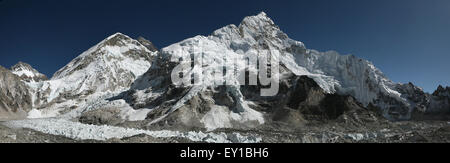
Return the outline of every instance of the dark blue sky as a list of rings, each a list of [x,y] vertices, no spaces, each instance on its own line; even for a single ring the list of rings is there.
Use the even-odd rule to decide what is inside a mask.
[[[271,1],[257,0],[225,0],[221,1],[207,0],[163,0],[159,1],[107,0],[0,0],[0,65],[9,67],[20,61],[24,61],[49,76],[84,51],[115,32],[121,32],[132,37],[144,36],[160,48],[196,35],[208,35],[216,29],[229,24],[239,24],[244,17],[264,11],[292,38],[303,42],[310,48],[322,51],[335,50],[343,54],[352,54],[371,61],[395,82],[412,82],[430,92],[440,85],[450,85],[450,0],[295,0],[289,1],[275,0]]]

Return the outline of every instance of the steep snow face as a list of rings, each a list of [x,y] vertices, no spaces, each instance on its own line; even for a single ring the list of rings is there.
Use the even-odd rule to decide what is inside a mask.
[[[51,80],[43,82],[37,83],[31,86],[35,91],[39,105],[42,107],[50,107],[44,104],[55,105],[68,104],[68,106],[62,106],[67,108],[72,106],[76,107],[89,100],[88,97],[98,97],[103,95],[122,91],[128,89],[134,80],[146,72],[151,65],[152,59],[158,52],[149,50],[138,41],[120,33],[116,33],[102,41],[77,57],[65,66],[55,73]]]
[[[12,73],[17,75],[18,76],[24,81],[29,83],[34,82],[38,82],[47,80],[47,77],[43,74],[40,73],[35,69],[28,64],[23,62],[20,62],[10,68]]]
[[[191,92],[182,99],[181,103],[191,97],[202,89],[196,87],[204,87],[216,84],[209,84],[219,80],[207,69],[213,69],[219,66],[236,68],[240,70],[246,69],[245,65],[235,64],[229,64],[228,60],[237,60],[254,55],[267,55],[272,59],[277,58],[281,64],[280,73],[291,72],[299,76],[307,76],[315,80],[322,89],[329,93],[337,93],[343,95],[350,95],[354,97],[361,103],[366,106],[372,103],[384,110],[386,118],[391,118],[388,110],[396,105],[400,105],[401,108],[409,108],[405,112],[410,113],[412,108],[409,103],[395,88],[396,84],[384,76],[382,72],[369,62],[351,55],[340,55],[336,52],[321,52],[307,49],[303,43],[291,39],[275,25],[273,21],[263,12],[255,16],[246,17],[238,27],[234,25],[229,25],[217,30],[210,36],[198,36],[185,40],[162,49],[162,53],[163,57],[181,57],[187,55],[195,55],[195,53],[201,53],[203,60],[213,61],[212,64],[198,63],[189,72],[191,75],[202,74],[202,76],[196,75],[201,78],[207,83],[203,85],[196,85],[192,88]],[[409,119],[409,114],[396,118],[403,119]],[[231,84],[231,87],[239,88],[239,86]],[[249,108],[244,103],[243,108]],[[203,72],[198,72],[202,68]]]
[[[350,95],[354,96],[361,103],[366,106],[370,103],[376,103],[373,101],[381,95],[390,97],[407,105],[407,102],[395,88],[396,84],[383,75],[384,74],[371,63],[365,60],[356,57],[352,55],[347,55],[343,56],[333,51],[323,53],[313,50],[308,50],[303,54],[296,54],[295,59],[298,65],[304,67],[309,71],[316,74],[320,74],[331,77],[336,81],[333,92],[335,92],[339,94]],[[314,79],[321,85],[320,80]]]

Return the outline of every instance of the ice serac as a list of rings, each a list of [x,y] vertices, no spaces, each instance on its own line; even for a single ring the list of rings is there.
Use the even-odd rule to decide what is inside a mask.
[[[5,120],[18,119],[25,118],[27,111],[31,110],[31,97],[28,91],[28,88],[24,82],[22,82],[20,78],[9,70],[1,66],[0,67],[0,120]]]
[[[148,49],[138,41],[120,33],[117,33],[110,36],[77,57],[54,74],[50,80],[38,83],[33,86],[35,90],[38,105],[42,108],[50,108],[54,107],[61,108],[76,108],[86,102],[89,103],[90,100],[94,100],[107,94],[119,92],[128,89],[134,80],[146,72],[151,65],[153,57],[158,53]]]
[[[24,81],[28,83],[34,82],[38,82],[48,80],[47,76],[39,72],[30,65],[26,63],[22,62],[18,62],[18,63],[10,68],[12,73],[17,75],[18,76]]]

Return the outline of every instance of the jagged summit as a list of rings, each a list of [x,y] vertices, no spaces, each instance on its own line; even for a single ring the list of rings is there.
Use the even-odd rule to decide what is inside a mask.
[[[118,32],[110,36],[101,42],[102,43],[106,45],[113,46],[123,46],[127,43],[130,42],[134,42],[132,43],[137,44],[139,43],[134,41],[137,41],[128,36],[124,34]]]
[[[10,68],[13,71],[29,70],[32,70],[36,72],[38,71],[33,68],[32,67],[32,66],[24,62],[20,61],[19,62]]]
[[[267,17],[267,14],[263,11],[262,11],[256,16],[260,16],[265,17],[263,16]]]
[[[24,62],[20,61],[15,65],[11,67],[23,66],[26,67],[30,67],[32,66]]]
[[[241,23],[256,22],[272,24],[274,24],[273,20],[263,11],[256,15],[248,16],[247,16],[243,19]]]
[[[107,37],[99,43],[109,42],[112,43],[120,43],[116,41],[127,40],[134,39],[129,36],[120,32],[117,32]]]
[[[246,37],[250,36],[251,37],[255,39],[262,38],[278,38],[283,40],[289,37],[283,32],[280,29],[274,22],[266,13],[262,12],[260,14],[253,16],[251,16],[245,17],[238,27],[240,32],[241,36]]]
[[[45,75],[39,72],[30,65],[26,63],[19,61],[18,63],[10,68],[12,73],[18,75],[23,81],[30,82],[37,82],[44,81],[48,79]]]
[[[132,38],[122,33],[118,32],[110,36],[103,41],[105,44],[114,46],[115,45],[121,46],[125,43],[124,42],[132,40],[133,41],[137,41],[139,43],[143,45],[149,50],[152,52],[154,52],[158,51],[157,47],[150,41],[141,36],[140,36],[135,40]],[[137,42],[133,42],[135,43]]]
[[[262,12],[257,15],[251,16],[249,16],[245,17],[241,23],[241,25],[248,24],[248,25],[257,26],[275,25],[273,20],[264,12]]]
[[[448,87],[448,86],[444,88],[442,85],[439,85],[435,92],[432,94],[435,96],[445,96],[450,97],[450,87]]]
[[[117,32],[113,34],[106,38],[106,40],[108,40],[113,38],[117,36],[119,36],[130,37],[120,32]]]

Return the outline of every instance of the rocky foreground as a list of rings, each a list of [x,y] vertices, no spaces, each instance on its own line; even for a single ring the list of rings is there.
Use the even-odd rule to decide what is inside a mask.
[[[264,129],[252,130],[236,130],[226,129],[215,132],[234,133],[239,133],[243,135],[257,135],[261,137],[261,143],[450,143],[450,122],[440,121],[427,121],[415,122],[411,121],[403,122],[391,122],[386,121],[382,122],[372,123],[362,126],[344,125],[338,122],[327,124],[305,126],[301,129],[295,131],[282,127],[284,124],[275,125]],[[186,138],[175,137],[167,138],[158,138],[143,134],[136,135],[122,138],[114,138],[102,141],[100,140],[86,140],[74,139],[56,135],[48,134],[30,129],[21,128],[17,129],[9,128],[0,123],[0,143],[201,143],[206,141],[193,141]],[[278,129],[273,128],[278,127]]]

